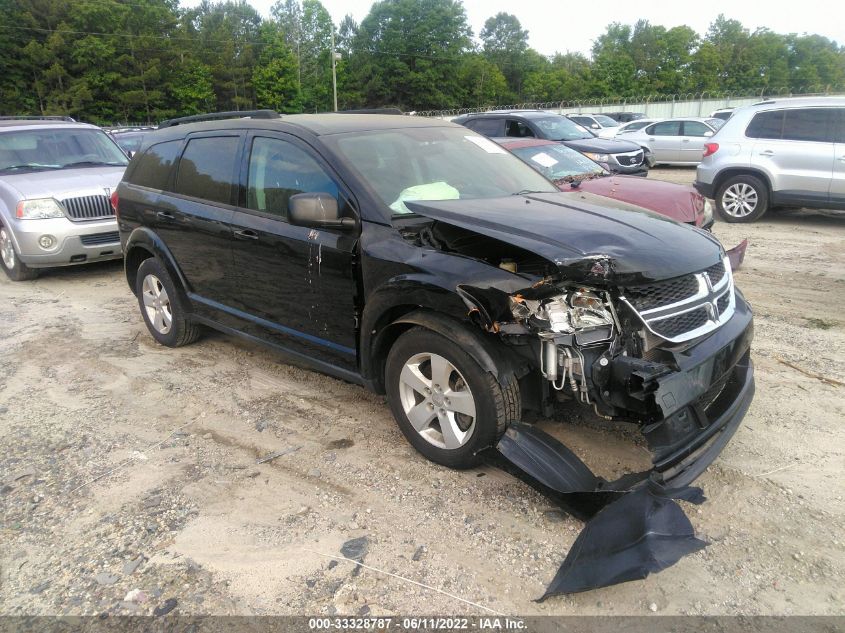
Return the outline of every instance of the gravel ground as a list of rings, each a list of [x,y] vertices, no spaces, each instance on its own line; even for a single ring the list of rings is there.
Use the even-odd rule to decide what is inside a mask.
[[[845,218],[838,214],[792,211],[770,215],[752,226],[717,224],[715,232],[728,247],[748,236],[750,243],[746,262],[736,279],[756,309],[757,396],[743,426],[717,462],[698,480],[710,500],[699,508],[684,504],[698,533],[712,545],[649,579],[535,604],[583,525],[522,484],[492,467],[457,473],[426,462],[405,443],[381,398],[334,379],[289,365],[267,350],[214,333],[179,351],[161,348],[147,334],[118,262],[50,272],[30,284],[0,280],[0,499],[3,515],[0,555],[0,614],[342,614],[484,614],[481,609],[427,589],[328,557],[345,553],[370,565],[438,588],[494,610],[511,614],[842,614],[845,601],[845,507],[842,482],[845,450],[845,387],[817,379],[781,362],[842,382],[845,377]],[[630,429],[608,424],[570,406],[541,426],[564,441],[600,474],[609,477],[648,462]],[[691,183],[693,169],[658,169],[650,176]]]

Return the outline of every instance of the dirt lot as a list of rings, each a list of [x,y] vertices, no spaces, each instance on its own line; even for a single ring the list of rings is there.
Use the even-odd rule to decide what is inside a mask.
[[[757,396],[743,426],[717,462],[698,480],[710,500],[700,507],[685,505],[699,534],[712,543],[707,549],[646,580],[535,604],[582,526],[525,486],[493,468],[455,473],[427,462],[406,445],[381,398],[334,379],[288,365],[271,352],[212,332],[193,346],[173,351],[156,345],[146,331],[118,263],[50,272],[31,284],[0,281],[0,502],[3,508],[0,599],[1,614],[149,613],[166,604],[182,614],[480,614],[484,611],[438,593],[330,558],[351,538],[366,537],[365,563],[444,590],[504,614],[842,614],[845,601],[845,387],[820,381],[780,362],[784,360],[815,374],[845,382],[845,216],[797,211],[769,216],[753,226],[716,225],[716,233],[728,247],[749,236],[748,260],[736,278],[756,311]],[[610,477],[648,460],[630,434],[572,408],[542,427],[567,443],[600,474]],[[692,169],[661,169],[652,176],[690,183]],[[288,449],[293,451],[258,466],[259,458]]]

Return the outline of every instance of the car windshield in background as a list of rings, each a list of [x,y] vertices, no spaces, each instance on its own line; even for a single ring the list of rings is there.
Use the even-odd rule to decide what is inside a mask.
[[[113,135],[113,138],[124,151],[130,152],[136,152],[139,148],[145,132],[134,132],[132,133],[117,133]]]
[[[718,118],[710,118],[706,120],[706,124],[707,123],[716,130],[720,129],[726,122],[726,120]]]
[[[109,165],[122,166],[127,164],[128,159],[113,141],[102,131],[90,129],[68,128],[36,129],[19,130],[0,133],[0,173],[9,173]]]
[[[408,201],[492,198],[530,192],[557,192],[553,184],[495,143],[465,129],[432,127],[388,130],[375,132],[341,134],[329,140],[394,213],[411,213],[404,203]]]
[[[568,141],[591,138],[595,137],[591,133],[567,117],[559,116],[552,117],[532,119],[532,122],[543,131],[545,135],[549,140],[564,141]]]
[[[516,148],[510,151],[551,180],[556,181],[566,179],[575,179],[580,176],[590,177],[606,174],[605,169],[582,154],[563,145],[550,145],[546,145]]]
[[[619,123],[613,119],[607,116],[603,115],[594,115],[594,119],[603,127],[615,127],[619,125]]]

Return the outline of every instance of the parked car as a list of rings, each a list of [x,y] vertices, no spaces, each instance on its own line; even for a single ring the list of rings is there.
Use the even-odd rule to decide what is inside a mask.
[[[538,110],[511,110],[462,115],[452,120],[487,137],[538,138],[560,142],[582,153],[601,164],[611,172],[645,176],[648,170],[644,151],[638,144],[629,142],[596,138],[594,134],[565,116]]]
[[[721,130],[705,144],[702,161],[697,170],[695,186],[704,196],[715,199],[717,211],[727,222],[751,222],[757,220],[772,206],[784,205],[817,208],[845,208],[845,97],[818,97],[814,98],[773,99],[737,109]]]
[[[647,116],[645,113],[627,112],[607,112],[602,113],[620,123],[625,123],[644,118]]]
[[[568,114],[566,116],[578,124],[588,129],[601,138],[612,138],[613,134],[620,124],[611,118],[601,114],[591,114],[587,115],[579,114]]]
[[[598,164],[572,149],[554,142],[537,139],[494,139],[500,144],[526,163],[554,182],[562,191],[574,194],[588,193],[611,198],[655,212],[677,221],[707,230],[712,228],[714,219],[712,204],[691,186],[621,175],[612,175]],[[734,270],[738,269],[744,258],[747,247],[746,240],[727,252]]]
[[[39,269],[77,264],[121,257],[119,237],[110,196],[117,186],[127,163],[127,157],[107,134],[95,126],[70,121],[4,118],[0,123],[0,256],[0,265],[10,280],[19,281],[35,278]]]
[[[732,108],[726,108],[714,110],[710,115],[711,118],[718,118],[727,121],[732,115],[736,108],[730,107]]]
[[[635,142],[649,151],[655,164],[684,165],[696,165],[700,162],[704,145],[724,123],[721,119],[711,118],[687,118],[667,119],[653,123],[637,131],[625,134],[624,139]]]
[[[654,454],[654,469],[640,477],[679,487],[694,479],[719,453],[742,419],[753,395],[753,372],[749,352],[753,329],[750,308],[735,285],[725,252],[713,236],[647,212],[616,209],[613,199],[585,200],[561,192],[548,180],[486,137],[445,121],[428,118],[370,115],[322,114],[185,123],[176,119],[145,138],[117,191],[117,201],[127,280],[153,339],[172,348],[197,340],[201,324],[259,341],[317,369],[387,395],[389,406],[408,441],[427,458],[451,467],[469,467],[528,409],[549,415],[559,389],[604,416],[638,422]]]
[[[156,128],[151,127],[144,127],[140,128],[122,128],[110,132],[110,134],[117,143],[130,157],[136,153],[144,136]]]
[[[599,131],[599,138],[616,138],[622,135],[639,130],[654,122],[661,120],[661,119],[642,118],[621,124],[617,127],[613,128],[609,128]]]

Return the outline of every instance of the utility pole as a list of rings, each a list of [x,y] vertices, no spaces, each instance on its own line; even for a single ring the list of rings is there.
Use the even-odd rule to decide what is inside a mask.
[[[335,52],[334,24],[332,25],[331,38],[331,50],[332,72],[333,96],[334,112],[338,112],[337,91],[336,66],[337,61],[342,58],[341,54]]]

